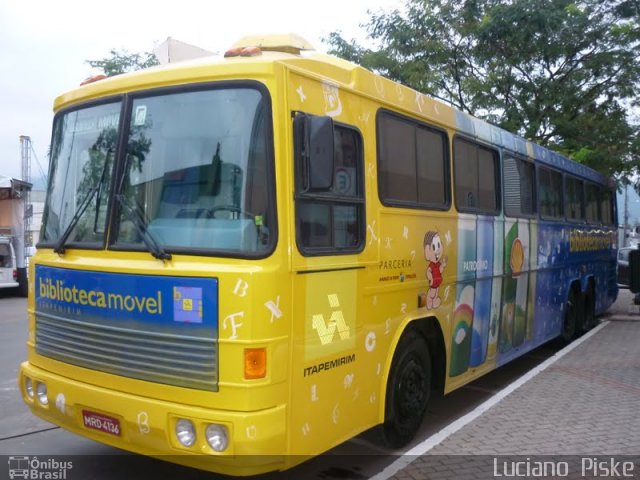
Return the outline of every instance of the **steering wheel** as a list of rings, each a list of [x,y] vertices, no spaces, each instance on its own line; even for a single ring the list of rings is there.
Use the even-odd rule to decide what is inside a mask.
[[[234,213],[240,216],[244,216],[245,218],[254,219],[255,215],[252,214],[243,210],[239,207],[232,205],[222,205],[209,209],[207,213],[207,218],[216,218],[216,213],[222,211],[226,211]]]

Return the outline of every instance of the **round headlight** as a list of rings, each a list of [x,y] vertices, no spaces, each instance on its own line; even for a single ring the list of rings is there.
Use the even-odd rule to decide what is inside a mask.
[[[29,398],[32,399],[34,398],[34,394],[33,383],[31,379],[32,378],[26,377],[25,380],[25,385],[24,383],[26,393]]]
[[[217,452],[221,452],[225,450],[228,446],[228,432],[226,427],[222,425],[214,424],[209,424],[206,428],[205,434],[208,442],[212,449]]]
[[[47,390],[46,384],[38,382],[36,384],[36,391],[37,397],[39,401],[42,405],[47,405],[48,403]]]
[[[176,424],[176,435],[178,440],[183,446],[187,447],[191,447],[195,443],[196,439],[196,434],[194,424],[190,420],[184,419],[179,419]]]

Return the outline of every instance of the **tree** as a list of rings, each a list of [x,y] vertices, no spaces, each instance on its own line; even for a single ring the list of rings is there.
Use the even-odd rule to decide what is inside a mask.
[[[332,53],[355,62],[424,93],[444,99],[459,109],[563,153],[606,174],[629,174],[640,167],[640,152],[638,120],[633,120],[630,112],[639,107],[640,8],[638,0],[406,0],[405,9],[373,14],[365,27],[370,38],[378,43],[379,49],[369,49],[343,39],[339,31],[331,33],[327,39]]]
[[[105,75],[112,76],[128,72],[143,69],[160,64],[157,58],[152,52],[134,53],[129,53],[125,50],[110,49],[110,56],[99,60],[87,60],[86,62],[92,67],[101,69]]]

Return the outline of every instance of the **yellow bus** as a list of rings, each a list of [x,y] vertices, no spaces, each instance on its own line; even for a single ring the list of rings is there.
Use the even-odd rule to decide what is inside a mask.
[[[243,475],[286,469],[379,424],[390,447],[405,446],[419,429],[432,389],[448,393],[556,336],[568,341],[590,327],[617,296],[614,185],[596,172],[419,93],[336,57],[305,52],[310,46],[297,36],[275,36],[244,38],[223,56],[152,68],[91,82],[56,98],[48,189],[40,243],[30,266],[28,359],[20,368],[19,383],[24,400],[35,414],[72,432],[115,447],[221,473]]]

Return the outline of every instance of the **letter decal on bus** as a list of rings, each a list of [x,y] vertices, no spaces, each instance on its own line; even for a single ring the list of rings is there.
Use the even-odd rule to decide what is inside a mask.
[[[342,114],[342,104],[339,95],[339,89],[337,85],[327,82],[323,82],[322,86],[325,102],[325,111],[326,115],[333,117]]]
[[[306,96],[304,93],[304,91],[302,85],[300,85],[296,90],[300,98],[300,102],[302,103],[306,100]]]
[[[321,343],[325,345],[333,342],[334,335],[337,329],[340,339],[345,340],[349,338],[350,334],[349,328],[346,324],[341,310],[332,312],[329,322],[325,323],[324,315],[320,314],[313,316],[313,327],[318,333]]]
[[[339,403],[336,403],[332,411],[332,417],[333,423],[337,425],[339,421],[340,412],[340,408]]]
[[[376,221],[374,220],[371,224],[367,225],[367,229],[370,234],[370,239],[369,244],[372,244],[373,242],[378,240],[378,238],[374,229],[376,228]]]
[[[249,287],[249,283],[241,279],[238,279],[235,287],[233,291],[234,294],[240,297],[244,297],[247,295],[247,291]]]
[[[375,349],[376,343],[376,337],[375,332],[369,332],[366,337],[365,340],[365,348],[367,352],[371,352]]]
[[[244,312],[238,312],[227,316],[223,321],[223,328],[226,330],[231,327],[232,334],[228,337],[231,341],[237,338],[237,331],[243,324],[242,322],[236,321],[236,317],[244,318]]]
[[[274,323],[274,319],[280,319],[283,315],[281,310],[279,309],[280,297],[281,296],[277,296],[276,301],[270,300],[264,303],[265,306],[271,313],[270,323]]]
[[[151,430],[149,424],[149,416],[147,412],[143,411],[142,411],[138,413],[137,418],[138,429],[140,433],[141,434],[145,435],[149,434]]]

